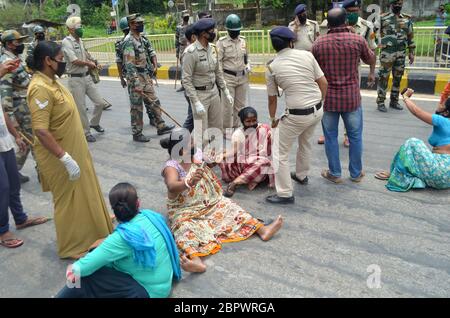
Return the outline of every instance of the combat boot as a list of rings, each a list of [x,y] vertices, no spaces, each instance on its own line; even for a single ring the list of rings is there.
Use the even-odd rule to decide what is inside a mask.
[[[133,141],[140,142],[149,142],[150,140],[151,139],[145,136],[141,133],[138,134],[134,135],[133,136]]]
[[[403,110],[403,108],[397,101],[395,102],[391,102],[389,107],[397,110]]]
[[[379,103],[377,107],[380,112],[387,112],[387,109],[384,103],[380,104]]]
[[[159,126],[161,127],[158,127],[157,132],[158,135],[162,135],[170,133],[171,131],[175,126],[173,125],[166,125],[165,123]]]

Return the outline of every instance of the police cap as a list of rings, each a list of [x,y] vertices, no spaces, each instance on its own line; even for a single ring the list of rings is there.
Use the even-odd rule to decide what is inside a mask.
[[[280,26],[276,27],[270,31],[270,36],[272,37],[276,36],[287,40],[295,40],[296,38],[296,36],[293,31],[288,28],[288,27],[283,26]]]

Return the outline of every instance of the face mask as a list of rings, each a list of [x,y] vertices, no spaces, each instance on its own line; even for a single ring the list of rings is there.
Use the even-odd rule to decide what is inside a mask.
[[[353,26],[354,25],[357,23],[359,17],[358,13],[354,12],[347,14],[347,18],[348,24]]]
[[[235,39],[240,35],[240,31],[228,31],[229,36],[233,39]]]
[[[17,48],[14,49],[14,53],[17,55],[19,55],[23,53],[25,46],[23,43],[21,44],[15,47]]]
[[[255,124],[251,126],[244,126],[244,130],[251,129],[251,128],[256,129],[258,126],[258,124]]]
[[[214,32],[208,32],[208,42],[210,42],[210,43],[214,41],[216,37],[216,33]]]
[[[36,38],[38,41],[42,41],[45,40],[45,35],[43,34],[37,34]]]
[[[83,28],[77,28],[76,30],[75,28],[75,33],[77,37],[82,38],[83,36]]]
[[[57,62],[58,66],[57,65],[57,70],[55,72],[56,76],[57,74],[59,78],[60,77],[64,74],[66,67],[66,62],[61,62],[54,59],[51,59],[56,62]]]
[[[186,24],[189,20],[189,17],[185,17],[184,19],[183,17],[183,20]]]
[[[300,23],[300,24],[304,25],[305,24],[307,19],[306,15],[299,15],[297,16]]]
[[[399,14],[401,12],[402,8],[402,6],[397,5],[393,5],[395,6],[392,6],[392,12],[395,14]]]
[[[142,24],[140,24],[136,26],[136,30],[138,33],[142,33],[144,30],[144,25]]]

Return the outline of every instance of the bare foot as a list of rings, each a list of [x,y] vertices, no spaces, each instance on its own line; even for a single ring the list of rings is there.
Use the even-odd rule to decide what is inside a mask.
[[[194,257],[191,259],[187,258],[184,254],[180,257],[180,261],[181,267],[184,271],[188,272],[192,272],[201,273],[206,271],[206,266],[199,257]]]
[[[260,237],[263,241],[267,241],[270,240],[273,236],[275,234],[279,231],[284,221],[281,215],[279,215],[275,221],[274,221],[269,225],[261,227],[257,232]]]

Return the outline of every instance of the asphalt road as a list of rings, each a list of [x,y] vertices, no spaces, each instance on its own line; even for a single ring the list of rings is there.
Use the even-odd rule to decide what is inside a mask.
[[[265,197],[273,191],[259,188],[252,192],[245,189],[238,190],[234,199],[256,216],[265,219],[273,218],[280,214],[285,217],[284,227],[270,242],[263,242],[256,237],[243,242],[224,245],[223,250],[207,259],[208,271],[202,274],[184,274],[183,280],[174,287],[172,297],[450,297],[450,191],[420,190],[394,194],[385,189],[384,182],[374,179],[373,174],[381,169],[388,169],[391,159],[401,144],[409,137],[417,137],[426,141],[432,128],[417,120],[407,111],[392,111],[384,115],[375,110],[375,98],[372,92],[363,92],[364,124],[364,166],[367,176],[360,185],[348,181],[348,151],[341,146],[341,154],[345,184],[335,185],[320,177],[320,172],[327,164],[323,146],[314,144],[309,186],[295,185],[296,205],[284,207],[274,206],[265,203]],[[101,186],[106,200],[108,191],[118,182],[127,181],[136,185],[144,207],[165,213],[166,190],[160,172],[168,154],[159,145],[155,129],[146,125],[145,133],[153,138],[149,144],[132,143],[129,124],[129,106],[125,90],[121,88],[119,82],[103,79],[99,86],[102,95],[114,104],[112,109],[103,113],[102,124],[106,130],[90,147]],[[22,247],[12,250],[0,248],[0,297],[53,297],[65,283],[65,268],[69,262],[58,259],[56,252],[54,222],[17,232],[26,241]],[[23,204],[30,215],[53,215],[51,194],[42,192],[33,169],[34,163],[29,159],[23,172],[32,178],[22,189]],[[173,114],[181,122],[186,114],[186,105],[182,93],[175,93],[173,83],[160,85],[158,92],[163,106]],[[265,88],[254,86],[251,91],[253,106],[260,111],[260,119],[265,122],[268,117]],[[417,104],[432,112],[438,99],[434,96],[424,96]],[[322,133],[318,126],[314,140]],[[290,161],[294,168],[294,150]]]

